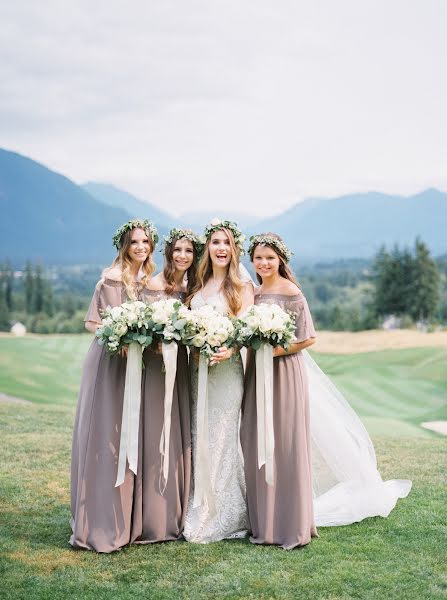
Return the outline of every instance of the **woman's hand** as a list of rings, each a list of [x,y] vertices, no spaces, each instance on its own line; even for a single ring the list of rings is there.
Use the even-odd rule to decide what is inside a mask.
[[[100,325],[102,324],[92,321],[86,321],[85,324],[85,329],[89,332],[95,334],[97,329],[102,326]]]
[[[223,346],[212,356],[209,365],[212,366],[215,364],[222,362],[231,358],[234,354],[234,350],[233,348],[229,348],[229,349],[224,346]]]
[[[127,358],[128,354],[128,346],[126,345],[124,346],[123,346],[119,352],[119,355],[124,358]]]
[[[278,357],[285,356],[296,353],[314,344],[317,338],[309,338],[301,342],[295,343],[290,345],[287,350],[284,349],[280,346],[275,347],[273,353],[273,357]]]

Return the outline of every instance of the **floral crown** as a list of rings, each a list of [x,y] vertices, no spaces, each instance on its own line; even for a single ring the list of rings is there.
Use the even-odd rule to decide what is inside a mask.
[[[149,220],[134,219],[129,221],[117,229],[113,237],[113,243],[118,251],[121,247],[121,240],[123,235],[128,231],[130,231],[136,228],[140,228],[147,232],[151,238],[154,246],[157,244],[159,238],[157,230],[153,223]]]
[[[259,235],[254,235],[250,237],[250,243],[248,251],[250,255],[254,249],[258,245],[267,246],[271,246],[275,248],[278,252],[288,263],[293,254],[282,240],[267,234],[261,234]]]
[[[164,236],[164,240],[165,246],[173,242],[174,240],[185,239],[191,242],[194,246],[197,254],[201,254],[200,253],[204,244],[204,239],[198,235],[194,233],[191,229],[173,228],[169,231],[168,235]]]
[[[228,229],[233,235],[235,243],[240,252],[240,256],[244,254],[244,242],[246,237],[241,231],[238,227],[237,223],[232,221],[224,220],[223,221],[215,217],[205,228],[204,233],[205,238],[209,239],[212,234],[217,231],[224,229]]]

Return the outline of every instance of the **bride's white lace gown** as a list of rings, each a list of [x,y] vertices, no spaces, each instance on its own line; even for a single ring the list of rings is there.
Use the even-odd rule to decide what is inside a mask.
[[[184,538],[190,542],[203,543],[213,542],[226,538],[244,536],[249,527],[247,514],[244,473],[239,443],[239,418],[243,392],[243,368],[240,355],[209,368],[208,381],[208,412],[209,466],[213,498],[216,511],[209,511],[207,502],[193,509],[194,480],[189,500],[184,531]],[[192,439],[194,463],[197,435],[197,411],[198,369],[191,359],[192,405]],[[191,307],[196,308],[206,304],[211,305],[225,313],[229,312],[223,293],[206,298],[199,291],[192,300]]]

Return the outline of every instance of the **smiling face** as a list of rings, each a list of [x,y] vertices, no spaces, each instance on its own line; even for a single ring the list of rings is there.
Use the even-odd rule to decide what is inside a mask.
[[[194,259],[194,252],[193,243],[189,240],[183,238],[176,241],[172,253],[172,260],[176,271],[186,272],[192,264]]]
[[[151,252],[151,246],[150,241],[144,230],[140,228],[136,228],[131,231],[131,235],[129,247],[127,251],[127,254],[132,263],[136,263],[140,265],[147,259]]]
[[[209,243],[209,254],[212,264],[219,267],[226,267],[230,264],[232,253],[229,237],[222,229],[213,233],[212,234]]]
[[[271,247],[262,245],[257,245],[254,251],[252,261],[257,274],[263,279],[279,273],[280,259],[278,255]]]

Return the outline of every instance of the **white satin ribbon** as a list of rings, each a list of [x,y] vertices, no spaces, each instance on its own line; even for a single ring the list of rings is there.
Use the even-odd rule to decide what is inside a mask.
[[[209,465],[208,420],[208,363],[205,357],[200,354],[198,374],[197,426],[197,435],[194,471],[195,475],[194,482],[194,490],[193,507],[195,508],[202,505],[206,501],[208,506],[209,514],[214,514],[215,507],[211,484]]]
[[[170,343],[162,343],[162,352],[165,369],[165,385],[164,408],[164,421],[160,441],[159,449],[161,454],[162,466],[159,484],[160,493],[163,495],[167,484],[169,468],[169,452],[171,421],[171,414],[173,399],[173,393],[177,369],[178,344],[174,342]]]
[[[269,344],[262,344],[260,348],[256,352],[256,393],[257,415],[258,455],[258,469],[265,465],[265,479],[268,485],[273,485],[273,469],[274,447],[275,443],[274,438],[273,409],[273,347]]]
[[[136,342],[132,342],[128,347],[124,395],[121,427],[120,446],[118,464],[118,471],[115,487],[120,486],[124,482],[126,467],[126,458],[129,465],[129,469],[135,474],[137,474],[138,457],[138,444],[140,413],[141,397],[142,363],[142,346]]]

